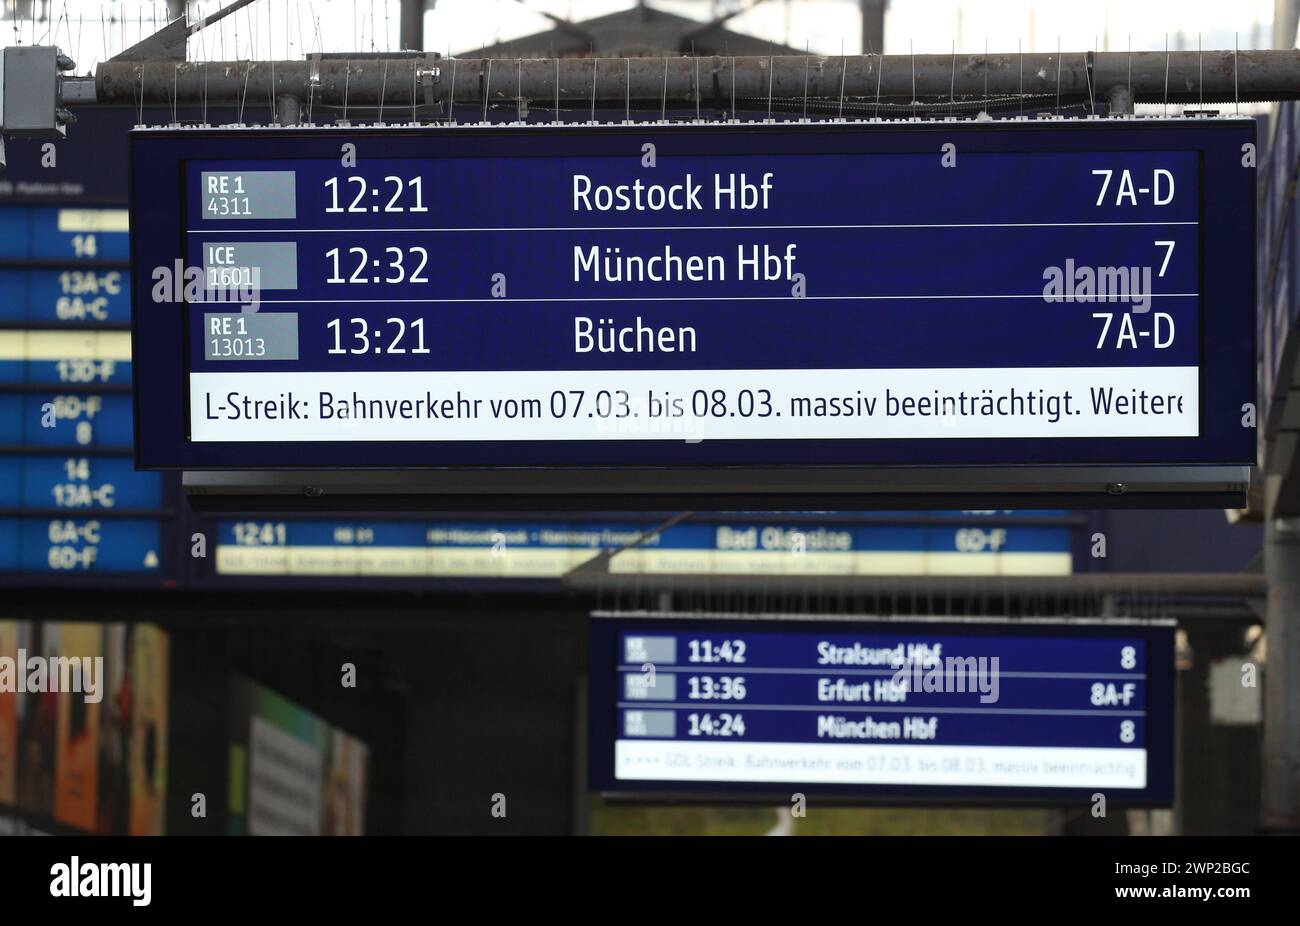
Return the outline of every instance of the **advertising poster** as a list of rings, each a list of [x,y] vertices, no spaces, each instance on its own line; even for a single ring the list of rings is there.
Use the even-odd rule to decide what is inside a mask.
[[[58,822],[84,830],[94,831],[96,827],[99,753],[98,744],[100,709],[104,692],[103,626],[96,624],[65,624],[60,627],[58,653],[61,658],[49,665],[49,687],[57,699],[54,817]]]
[[[127,645],[130,630],[126,624],[111,624],[104,628],[105,673],[104,696],[100,706],[100,716],[97,833],[110,834],[127,832],[130,796],[129,777],[129,738],[131,726],[131,692],[129,682]]]
[[[369,751],[365,744],[271,690],[244,679],[234,679],[232,686],[231,780],[229,833],[256,835],[363,835],[365,823],[366,779]]]
[[[0,806],[14,807],[29,826],[50,824],[103,835],[159,835],[164,833],[169,682],[169,639],[156,625],[0,621]]]
[[[365,830],[367,747],[358,740],[338,730],[334,730],[330,738],[330,752],[327,766],[326,791],[324,798],[324,817],[322,831],[324,835],[363,835]]]
[[[56,728],[58,721],[58,694],[50,690],[26,691],[17,697],[17,727],[18,731],[16,806],[28,816],[49,818],[54,808]],[[18,636],[18,649],[26,653],[29,659],[34,656],[47,661],[57,654],[60,625],[46,622],[20,622]]]
[[[0,621],[0,805],[13,805],[15,801],[16,777],[17,719],[17,693],[16,672],[18,624],[12,621]],[[8,666],[12,666],[11,678],[7,679],[3,676]]]
[[[130,627],[127,651],[129,657],[126,683],[128,707],[123,709],[123,716],[130,717],[130,835],[160,835],[164,832],[167,767],[169,668],[169,640],[166,634],[154,625],[138,624]]]

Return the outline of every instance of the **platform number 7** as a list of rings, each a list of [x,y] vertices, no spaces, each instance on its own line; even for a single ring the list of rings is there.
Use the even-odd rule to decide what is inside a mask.
[[[1171,259],[1175,246],[1176,242],[1171,240],[1157,241],[1154,242],[1157,247],[1164,247],[1166,252],[1158,274],[1159,277],[1163,277]]]

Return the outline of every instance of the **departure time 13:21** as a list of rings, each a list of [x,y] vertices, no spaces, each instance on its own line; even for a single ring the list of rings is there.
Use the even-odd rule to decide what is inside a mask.
[[[367,319],[354,317],[345,321],[337,318],[330,320],[326,326],[333,334],[333,346],[326,352],[330,354],[426,354],[431,353],[425,342],[424,318],[407,321],[398,317],[389,317],[382,326],[372,327]]]

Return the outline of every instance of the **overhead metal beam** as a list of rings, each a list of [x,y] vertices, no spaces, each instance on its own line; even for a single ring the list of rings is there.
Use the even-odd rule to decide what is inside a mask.
[[[743,57],[604,59],[473,59],[436,62],[431,56],[412,64],[363,55],[350,59],[262,62],[109,61],[98,66],[94,79],[94,102],[113,104],[171,103],[174,91],[182,104],[199,102],[206,86],[208,105],[235,105],[243,98],[262,99],[287,93],[330,107],[361,106],[410,104],[412,89],[402,72],[421,67],[437,70],[427,96],[439,103],[513,102],[518,96],[544,106],[559,96],[561,107],[578,109],[595,99],[599,106],[638,100],[723,109],[762,108],[768,101],[837,100],[842,96],[869,107],[871,102],[939,105],[963,100],[1024,106],[1026,111],[1049,110],[1059,103],[1103,105],[1113,89],[1122,88],[1137,103],[1220,104],[1242,101],[1300,99],[1300,49],[1235,52],[1231,51],[1040,54]],[[90,93],[73,87],[64,98],[84,101]]]

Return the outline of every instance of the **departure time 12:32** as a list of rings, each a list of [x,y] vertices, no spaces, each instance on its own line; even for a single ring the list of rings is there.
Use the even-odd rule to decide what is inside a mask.
[[[365,247],[350,247],[344,255],[339,248],[332,248],[324,255],[330,262],[331,272],[325,283],[333,284],[402,283],[425,284],[429,282],[426,271],[429,258],[428,252],[424,247],[412,246],[407,248],[385,247],[383,259],[373,258]]]

